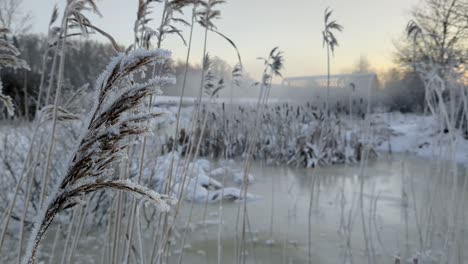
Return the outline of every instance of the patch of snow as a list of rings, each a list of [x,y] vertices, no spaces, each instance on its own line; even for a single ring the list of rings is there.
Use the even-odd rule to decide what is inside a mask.
[[[453,158],[450,149],[450,133],[444,133],[440,127],[440,123],[434,116],[426,116],[414,114],[388,113],[383,114],[376,114],[371,117],[377,139],[375,146],[376,150],[383,152],[412,153],[422,157],[433,159],[444,159],[449,160],[452,158],[457,162],[463,164],[468,164],[468,140],[463,137],[461,131],[455,131],[454,151]]]

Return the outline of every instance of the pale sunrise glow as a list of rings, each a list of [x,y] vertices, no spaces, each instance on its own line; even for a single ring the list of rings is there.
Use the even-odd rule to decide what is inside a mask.
[[[284,76],[294,76],[326,74],[326,52],[322,45],[323,12],[326,7],[334,8],[334,16],[344,27],[344,31],[339,34],[339,45],[332,63],[332,73],[340,73],[349,72],[361,55],[366,56],[374,70],[381,71],[392,65],[394,48],[393,41],[402,37],[405,26],[410,16],[410,9],[417,4],[420,0],[358,0],[354,1],[344,0],[321,1],[301,0],[233,0],[220,7],[222,17],[217,23],[218,28],[225,34],[236,42],[243,58],[246,69],[252,77],[258,78],[262,70],[262,65],[256,58],[262,56],[266,56],[270,49],[277,46],[284,52],[285,62]],[[133,25],[136,15],[137,1],[125,0],[100,0],[98,4],[103,14],[103,18],[94,18],[93,23],[111,34],[120,43],[127,45],[133,42]],[[53,6],[57,1],[25,0],[25,11],[31,11],[34,16],[33,32],[44,32]],[[221,57],[231,63],[235,63],[236,56],[233,50],[219,37],[211,34],[208,49],[212,55]],[[185,57],[186,49],[176,37],[170,37],[164,44],[165,48],[172,50],[175,58],[181,59]],[[192,63],[201,64],[202,31],[199,27],[195,29]],[[156,6],[152,15],[155,21],[159,21],[160,6]],[[191,9],[187,9],[184,13],[189,14]]]

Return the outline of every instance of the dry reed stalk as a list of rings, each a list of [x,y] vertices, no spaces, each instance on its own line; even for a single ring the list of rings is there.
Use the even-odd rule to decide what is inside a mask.
[[[61,259],[60,263],[65,263],[65,260],[67,256],[68,250],[69,241],[70,241],[72,234],[73,227],[75,224],[78,212],[75,210],[73,210],[71,215],[70,218],[70,222],[66,233],[66,237],[63,250]],[[82,208],[80,205],[79,210],[83,209]]]
[[[167,224],[167,219],[165,219],[165,224],[166,228],[163,228],[162,251],[166,253],[169,249],[168,243],[170,238],[171,232],[179,211],[181,202],[184,198],[183,193],[189,165],[188,161],[197,159],[200,152],[201,145],[205,131],[208,118],[208,111],[206,111],[204,115],[198,142],[195,149],[193,149],[194,144],[191,144],[188,156],[184,168],[182,183],[179,187],[178,194],[178,199],[179,201],[176,208],[173,223]],[[214,76],[211,73],[212,64],[211,63],[208,54],[204,61],[204,65],[205,71],[203,72],[207,82],[204,86],[205,93],[209,95],[212,102],[219,91],[224,88],[224,82],[221,78],[216,84]],[[183,246],[185,242],[185,238],[187,233],[187,227],[190,222],[194,204],[192,203],[190,210],[189,217],[186,224],[186,229],[183,236],[182,243],[181,254],[179,260],[181,263],[183,254]],[[195,164],[192,165],[190,172],[191,176],[194,172]],[[169,181],[167,184],[167,188],[171,188],[171,182],[169,177]],[[198,182],[198,173],[195,179],[195,187]],[[206,199],[204,215],[206,212],[206,205],[208,201]],[[173,166],[173,156],[171,162],[171,166]],[[166,190],[169,192],[172,190],[168,189]]]
[[[177,112],[176,123],[174,135],[175,139],[179,138],[179,133],[180,119],[182,107],[183,98],[184,98],[187,81],[188,73],[189,61],[191,54],[192,47],[193,33],[196,17],[197,11],[198,1],[191,1],[193,6],[192,9],[192,13],[190,26],[190,30],[188,44],[184,69],[184,74],[182,86],[182,90],[181,95],[179,99],[179,104]],[[175,222],[179,212],[182,199],[178,196],[178,202],[175,211],[173,223],[172,226]],[[172,147],[173,152],[171,161],[171,165],[170,169],[172,170],[174,163],[174,158],[177,140],[174,140]],[[153,243],[153,252],[151,256],[152,263],[155,256],[154,252],[156,248],[157,241],[156,240],[157,237],[155,233],[155,239]],[[186,173],[183,176],[182,184],[181,186],[185,185]],[[170,236],[170,232],[173,226],[168,227],[169,232],[168,237]],[[172,177],[172,173],[170,173],[170,177]],[[179,194],[181,191],[179,188]]]
[[[111,263],[114,263],[119,257],[118,250],[120,238],[120,234],[122,222],[123,217],[122,212],[125,208],[124,197],[124,193],[120,191],[117,194],[117,206],[115,215],[115,219],[116,223],[114,227],[113,233],[115,238],[117,238],[113,240],[111,259]],[[120,174],[119,178],[122,180],[126,180],[130,172],[126,169],[130,166],[130,162],[126,159],[126,160],[121,161],[119,174]],[[127,150],[127,156],[130,157],[130,147]],[[130,143],[130,138],[127,142]]]
[[[55,6],[52,13],[51,17],[49,21],[47,38],[46,39],[47,47],[43,55],[42,62],[42,71],[40,80],[39,84],[38,95],[36,106],[36,114],[40,112],[39,111],[41,107],[41,100],[43,92],[44,85],[46,73],[47,73],[47,62],[50,50],[54,45],[54,43],[50,43],[55,36],[56,32],[55,28],[52,28],[53,23],[54,24],[58,17],[58,10],[57,6]],[[55,70],[52,67],[51,71]],[[47,105],[47,102],[44,104]]]
[[[115,208],[118,202],[115,200],[113,200],[110,206],[111,208],[109,216],[107,223],[104,242],[104,245],[102,249],[101,261],[100,262],[101,264],[105,264],[108,259],[112,261],[113,261],[112,257],[113,257],[112,247],[114,246],[113,242],[115,242],[115,239],[111,239],[113,238],[112,225],[112,220],[116,218],[115,213]]]
[[[191,221],[194,206],[194,202],[191,203],[190,209],[188,218],[186,222],[185,228],[182,240],[179,259],[178,264],[182,264],[182,262],[184,251],[185,242],[189,228],[189,225]],[[196,148],[194,152],[194,158],[195,160],[198,156],[205,128],[206,128],[207,115],[208,111],[207,111],[204,116],[202,128],[199,140],[198,141]],[[197,186],[198,182],[199,174],[197,173],[195,180],[194,186]],[[181,199],[183,199],[183,186],[180,195]],[[190,173],[191,175],[196,165],[194,164]],[[195,187],[193,191],[193,195],[195,195],[196,187]]]
[[[56,131],[58,111],[59,102],[61,98],[61,92],[63,84],[66,49],[66,42],[70,28],[76,27],[80,28],[82,34],[86,36],[88,32],[85,23],[89,23],[89,19],[83,14],[84,11],[91,10],[97,14],[101,15],[96,5],[93,0],[71,0],[66,3],[61,24],[61,31],[59,35],[61,39],[60,58],[57,79],[57,86],[55,95],[53,117],[52,128],[45,167],[40,199],[40,205],[42,206],[46,196],[49,180],[51,161],[54,148]]]
[[[6,220],[4,225],[2,228],[2,232],[0,236],[0,251],[1,251],[4,241],[7,230],[9,226],[11,215],[15,206],[18,193],[21,188],[21,184],[23,180],[29,173],[32,168],[35,172],[35,165],[31,164],[35,145],[34,140],[37,136],[40,127],[41,127],[52,120],[52,112],[53,108],[50,106],[42,109],[38,115],[34,126],[34,130],[32,134],[32,140],[29,145],[27,157],[23,163],[22,168],[18,182],[15,188],[14,196],[9,205],[8,210],[5,211]],[[57,121],[77,120],[79,118],[76,116],[63,109],[59,108],[58,112]],[[40,144],[37,148],[37,156],[41,155],[40,154],[42,143],[42,136]],[[27,208],[23,209],[27,211]]]
[[[12,213],[14,208],[16,204],[16,201],[19,191],[20,190],[24,179],[29,173],[32,168],[30,164],[31,158],[33,154],[32,153],[33,148],[31,144],[27,155],[23,165],[23,168],[20,174],[20,179],[18,179],[13,196],[13,197],[9,205],[7,210],[5,212],[3,217],[5,222],[2,227],[2,232],[0,236],[0,252],[1,252],[5,239],[11,218]]]
[[[334,51],[336,46],[338,46],[338,42],[332,30],[340,31],[340,32],[344,29],[341,25],[336,22],[336,20],[330,21],[329,20],[333,12],[334,11],[327,8],[324,13],[324,30],[322,31],[323,39],[323,45],[327,45],[327,89],[326,104],[326,108],[327,116],[329,116],[329,104],[330,82],[330,55],[334,55]]]
[[[136,210],[137,234],[138,249],[139,255],[139,263],[144,264],[146,263],[144,255],[143,242],[141,226],[140,213],[141,215],[141,207],[145,205],[144,204],[143,201],[140,201],[137,206]]]
[[[182,13],[182,8],[191,3],[191,1],[183,0],[165,0],[159,28],[155,31],[148,27],[148,23],[151,19],[145,18],[151,13],[149,7],[149,6],[152,1],[148,0],[140,0],[134,29],[135,39],[134,47],[141,46],[139,47],[149,48],[151,38],[156,35],[157,39],[157,48],[160,48],[165,35],[172,34],[177,34],[182,40],[186,44],[180,30],[173,25],[175,23],[181,23],[187,25],[189,24],[183,19],[174,17],[174,12]],[[134,225],[136,209],[136,201],[133,201],[131,208],[129,234],[128,232],[129,239],[129,243],[126,249],[124,258],[128,263],[130,256],[130,249],[132,245]],[[141,180],[143,171],[143,164],[145,156],[146,144],[147,139],[144,136],[139,159],[138,184]],[[157,68],[156,65],[153,69],[152,77],[154,77]],[[158,67],[158,74],[160,75],[164,67]],[[150,96],[149,103],[150,110],[152,106],[152,96]],[[141,32],[141,38],[138,37],[138,32]]]
[[[62,225],[61,227],[60,223],[58,227],[57,226],[56,234],[55,234],[52,246],[52,249],[49,260],[49,263],[53,263],[54,258],[57,245],[61,232]]]
[[[26,187],[26,195],[25,195],[23,208],[24,208],[21,224],[20,233],[20,239],[18,249],[18,264],[22,263],[21,262],[21,257],[22,255],[24,234],[25,222],[27,215],[27,214],[29,207],[29,202],[33,184],[32,183],[33,179],[36,174],[36,165],[38,161],[40,158],[43,137],[41,135],[39,142],[35,159],[32,164],[32,166],[34,166],[32,174],[27,180]]]
[[[52,128],[49,145],[47,153],[47,158],[45,167],[44,172],[41,192],[39,205],[42,207],[44,201],[47,193],[48,182],[49,178],[51,161],[55,142],[55,136],[57,123],[58,107],[59,101],[61,94],[62,82],[64,69],[65,57],[66,37],[68,28],[69,4],[71,3],[67,3],[62,21],[62,32],[63,36],[61,45],[60,56],[60,60],[58,74],[57,88],[55,97],[54,106],[54,110]]]
[[[188,73],[189,61],[191,54],[193,35],[194,26],[197,12],[197,4],[193,3],[191,23],[190,24],[190,31],[187,50],[185,63],[184,70],[184,75],[183,79],[181,95],[179,99],[179,104],[177,112],[175,131],[174,135],[174,139],[179,138],[179,133],[180,119],[182,107],[183,99],[184,98],[187,81]],[[172,147],[173,153],[174,153],[172,157],[171,163],[171,168],[172,170],[174,160],[174,156],[176,147],[177,140],[174,140]],[[177,215],[179,207],[180,201],[176,207],[175,214]]]
[[[52,89],[55,77],[57,60],[58,60],[59,52],[60,48],[57,46],[60,44],[56,44],[56,46],[54,50],[54,53],[51,66],[51,72],[49,78],[49,83],[47,88],[45,100],[44,105],[48,105],[50,100],[50,98],[52,95]]]
[[[67,254],[69,255],[67,263],[73,263],[73,259],[79,240],[80,239],[84,223],[88,214],[89,206],[87,206],[89,202],[90,199],[89,196],[85,204],[83,204],[81,211],[81,216],[79,219],[75,234],[71,246],[71,251]]]
[[[214,22],[215,19],[219,19],[221,12],[214,9],[217,5],[226,3],[224,0],[209,0],[205,1],[188,1],[193,2],[194,6],[195,6],[193,10],[198,18],[197,22],[205,29],[204,31],[203,54],[201,76],[201,80],[196,102],[196,109],[192,112],[191,125],[190,124],[191,130],[189,131],[189,135],[195,131],[195,124],[194,120],[200,119],[201,115],[201,111],[203,90],[205,81],[205,74],[207,70],[206,67],[208,32],[211,29],[216,29]],[[199,5],[204,9],[197,11],[196,7]],[[191,141],[189,148],[193,149]],[[170,174],[169,177],[173,177]],[[193,28],[193,22],[192,25]]]
[[[243,181],[244,183],[241,189],[241,196],[247,197],[248,181],[248,177],[252,163],[252,158],[253,150],[256,144],[259,134],[258,128],[260,124],[260,119],[263,113],[268,100],[270,88],[271,88],[272,80],[274,76],[281,76],[280,70],[283,68],[284,64],[282,53],[276,46],[269,54],[268,58],[259,58],[264,61],[265,68],[262,77],[262,81],[259,83],[261,86],[260,92],[257,103],[257,109],[254,124],[247,141],[247,148],[245,154],[246,158],[245,160],[243,174],[244,172]],[[239,219],[240,209],[242,205],[243,211],[241,238],[240,245],[238,245],[238,258],[239,262],[244,263],[246,262],[246,255],[243,251],[246,247],[245,240],[246,242],[246,230],[248,223],[247,198],[239,205],[237,219]],[[238,224],[236,220],[236,228]]]
[[[241,77],[242,67],[241,56],[234,42],[217,30],[213,22],[216,19],[220,18],[220,11],[213,8],[217,5],[222,4],[226,1],[216,1],[211,0],[207,1],[188,1],[193,3],[191,28],[189,49],[187,54],[186,69],[184,75],[184,81],[183,90],[184,92],[187,73],[188,58],[190,54],[191,42],[194,22],[197,15],[198,17],[198,23],[205,28],[205,33],[203,54],[204,56],[201,81],[196,110],[192,112],[191,125],[190,124],[191,129],[188,134],[194,133],[196,125],[194,121],[200,117],[201,113],[202,100],[201,99],[202,92],[205,87],[205,77],[208,70],[209,62],[206,50],[208,31],[211,31],[219,35],[229,42],[235,49],[239,60],[239,63],[235,70],[237,78]],[[180,99],[175,134],[174,138],[177,139],[179,131],[179,122],[183,96]],[[208,92],[208,93],[212,98],[219,91],[220,87]],[[194,142],[190,141],[189,144],[189,157],[192,155],[193,147]],[[182,184],[180,187],[184,186],[186,179],[186,169],[184,169]],[[177,217],[180,206],[181,198],[179,201],[174,218]],[[197,6],[200,5],[204,8],[200,11],[197,11]],[[172,172],[169,175],[169,187],[172,179]],[[176,140],[174,140],[172,148],[174,151],[176,143]],[[187,158],[184,167],[187,168],[188,164],[187,161],[191,159]],[[202,141],[203,132],[200,139]],[[179,190],[179,194],[182,194],[181,190]],[[219,84],[223,84],[221,80]],[[171,169],[173,165],[173,160],[172,162]],[[170,230],[173,227],[169,227]]]

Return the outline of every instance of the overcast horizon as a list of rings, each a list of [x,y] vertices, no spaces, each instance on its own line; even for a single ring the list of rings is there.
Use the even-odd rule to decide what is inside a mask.
[[[328,7],[334,10],[333,18],[345,27],[343,32],[337,34],[339,45],[332,60],[332,73],[337,74],[351,71],[361,55],[366,56],[372,68],[378,72],[386,70],[393,65],[393,55],[395,51],[393,41],[401,37],[410,15],[410,11],[420,0],[377,1],[367,0],[348,1],[344,0],[319,1],[293,0],[286,4],[282,1],[257,0],[253,1],[243,0],[235,0],[220,6],[221,19],[216,21],[218,29],[233,40],[239,48],[246,70],[254,79],[261,74],[263,64],[255,58],[265,56],[274,47],[278,46],[284,53],[285,67],[283,77],[311,75],[322,75],[326,73],[326,51],[322,46],[323,10]],[[127,46],[133,42],[133,24],[136,17],[137,1],[128,0],[100,0],[98,6],[103,14],[102,18],[90,14],[94,24],[111,34],[119,43]],[[33,15],[31,33],[45,33],[53,6],[63,1],[48,1],[24,0],[23,9]],[[232,65],[237,61],[235,51],[222,39],[212,33],[209,37],[208,51],[212,55],[222,58]],[[164,43],[163,47],[172,51],[175,59],[183,59],[186,55],[186,49],[178,38],[171,36]],[[200,64],[202,51],[202,29],[196,26],[191,60],[192,64]],[[155,22],[159,20],[162,5],[155,2],[153,16]],[[188,36],[188,29],[184,29],[184,33]],[[192,10],[186,9],[185,16]]]

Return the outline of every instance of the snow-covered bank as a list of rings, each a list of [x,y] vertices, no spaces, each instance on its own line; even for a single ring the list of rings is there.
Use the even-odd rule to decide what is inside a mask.
[[[455,138],[456,136],[453,153],[450,148],[450,134],[443,131],[440,127],[440,123],[435,117],[413,114],[389,113],[371,115],[372,123],[375,130],[376,140],[375,149],[381,152],[410,153],[426,158],[434,159],[451,160],[453,159],[459,163],[464,164],[468,164],[468,138],[464,137],[461,131],[454,131]]]

